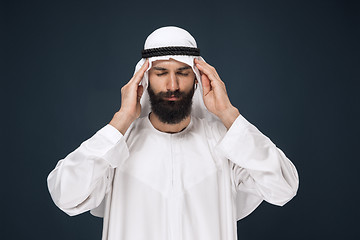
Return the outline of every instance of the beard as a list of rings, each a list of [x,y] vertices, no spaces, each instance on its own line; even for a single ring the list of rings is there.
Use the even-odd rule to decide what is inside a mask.
[[[174,91],[161,92],[156,94],[151,87],[149,82],[147,90],[150,98],[151,108],[153,113],[158,117],[161,122],[169,124],[176,124],[180,122],[190,115],[191,111],[192,103],[192,99],[194,94],[195,88],[195,83],[192,89],[188,92],[182,92],[178,90]],[[176,97],[179,99],[175,101],[170,101],[163,98],[169,98],[171,97]]]

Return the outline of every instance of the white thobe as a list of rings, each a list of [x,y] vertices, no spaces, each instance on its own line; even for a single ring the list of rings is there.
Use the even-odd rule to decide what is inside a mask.
[[[298,175],[294,166],[281,150],[256,128],[240,115],[228,130],[219,122],[210,123],[206,120],[192,117],[190,123],[183,131],[173,134],[164,133],[155,129],[147,117],[138,119],[133,123],[124,136],[110,124],[105,126],[73,152],[58,162],[55,169],[48,175],[48,187],[55,204],[69,215],[76,215],[92,209],[91,214],[103,217],[103,239],[118,240],[237,240],[236,221],[251,213],[263,200],[276,205],[283,205],[295,195],[298,187]]]

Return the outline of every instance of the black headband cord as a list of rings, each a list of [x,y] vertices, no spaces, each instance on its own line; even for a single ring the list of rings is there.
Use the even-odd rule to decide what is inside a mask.
[[[199,48],[185,47],[161,47],[159,48],[154,48],[142,50],[142,58],[146,58],[159,56],[172,55],[185,55],[196,56],[200,56],[200,50]]]

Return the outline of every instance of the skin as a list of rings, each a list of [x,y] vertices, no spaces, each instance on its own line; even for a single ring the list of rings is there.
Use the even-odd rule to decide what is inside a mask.
[[[228,130],[234,121],[240,114],[237,108],[232,105],[227,94],[225,85],[220,78],[214,67],[203,61],[195,59],[194,62],[200,71],[203,90],[203,97],[206,108],[212,113],[216,115],[223,123]],[[149,81],[155,93],[178,90],[188,92],[192,87],[194,83],[195,75],[189,66],[176,60],[170,59],[170,60],[154,61],[152,67],[149,71]],[[121,92],[122,102],[120,110],[114,114],[113,118],[109,124],[116,128],[124,135],[126,131],[133,121],[137,119],[140,115],[141,109],[140,101],[143,91],[143,86],[138,86],[148,66],[148,60],[146,60],[142,67],[134,75],[127,84],[122,87]],[[180,131],[186,127],[190,122],[190,116],[186,118],[178,124],[168,124],[161,122],[155,114],[151,112],[150,119],[153,126],[160,131],[170,133],[175,133]],[[172,98],[170,100],[176,101],[178,99]]]

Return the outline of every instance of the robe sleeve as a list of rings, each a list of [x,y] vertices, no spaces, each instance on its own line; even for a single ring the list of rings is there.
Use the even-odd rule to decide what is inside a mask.
[[[116,129],[112,126],[108,124],[97,132],[90,138],[82,143],[79,147],[57,163],[56,167],[50,173],[47,178],[48,188],[54,203],[62,210],[71,216],[79,214],[95,208],[100,205],[106,193],[110,190],[113,176],[114,169],[129,157],[129,152],[123,135]]]
[[[226,133],[217,146],[217,148],[225,157],[231,161],[232,167],[232,179],[238,193],[249,196],[253,195],[254,197],[257,195],[262,199],[272,204],[282,206],[294,197],[297,191],[299,182],[297,170],[290,160],[285,155],[270,139],[263,134],[254,126],[247,121],[241,114],[234,122],[230,128]]]

